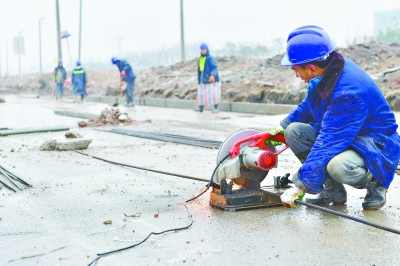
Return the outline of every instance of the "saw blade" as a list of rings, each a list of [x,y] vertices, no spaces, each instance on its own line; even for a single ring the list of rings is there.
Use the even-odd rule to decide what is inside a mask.
[[[230,135],[222,144],[219,149],[217,157],[217,164],[225,157],[229,154],[230,149],[232,148],[233,144],[242,139],[261,133],[262,131],[255,129],[247,128],[249,129],[242,129],[235,132]],[[240,170],[242,178],[259,181],[262,182],[269,172],[267,171],[242,168]],[[267,147],[269,151],[275,152],[275,147],[268,143]],[[253,141],[253,140],[246,142],[241,144],[240,148],[250,145]],[[230,158],[226,159],[227,160]]]

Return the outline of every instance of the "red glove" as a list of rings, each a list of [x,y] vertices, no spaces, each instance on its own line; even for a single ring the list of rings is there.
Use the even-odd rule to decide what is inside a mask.
[[[121,76],[122,78],[125,77],[125,73],[126,74],[124,69],[121,73]]]
[[[122,87],[124,83],[125,82],[121,81],[119,86]]]
[[[214,75],[211,75],[209,79],[210,84],[211,83],[214,83],[215,82],[215,78]]]

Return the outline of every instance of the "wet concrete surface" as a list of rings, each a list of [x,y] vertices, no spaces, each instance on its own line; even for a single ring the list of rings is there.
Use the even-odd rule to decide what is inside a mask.
[[[86,265],[95,258],[95,254],[131,245],[146,237],[149,233],[186,226],[190,221],[183,202],[199,192],[206,183],[113,165],[72,152],[39,151],[40,144],[48,139],[63,138],[64,131],[9,136],[0,138],[0,163],[35,186],[14,193],[3,187],[0,191],[0,265]],[[140,246],[100,259],[96,265],[300,265],[397,265],[400,258],[400,236],[302,206],[295,209],[287,209],[280,207],[231,212],[222,211],[209,205],[209,194],[207,193],[187,205],[194,222],[190,229],[153,236]],[[96,131],[91,128],[77,128],[77,122],[83,119],[55,115],[54,110],[74,110],[90,113],[98,113],[108,105],[96,103],[77,104],[39,99],[5,96],[6,104],[0,104],[0,127],[19,128],[68,125],[74,130],[93,141],[85,152],[119,162],[138,166],[208,179],[215,165],[217,150],[150,140]],[[217,114],[206,112],[202,114],[187,110],[137,106],[132,109],[120,108],[123,112],[127,110],[131,118],[142,121],[151,118],[152,122],[125,127],[145,131],[159,131],[217,140],[223,140],[237,129],[248,127],[264,130],[276,125],[285,116],[268,116],[221,112]],[[382,225],[400,229],[400,178],[396,176],[389,191],[386,206],[378,211],[363,211],[361,203],[366,191],[348,187],[348,204],[329,208]],[[272,184],[271,177],[289,172],[294,173],[300,165],[289,149],[279,156],[279,168],[270,171],[263,185]],[[39,255],[43,253],[47,254],[23,259],[18,259],[24,256]],[[125,217],[135,213],[141,213],[139,217]],[[102,224],[107,220],[113,220],[111,225]]]

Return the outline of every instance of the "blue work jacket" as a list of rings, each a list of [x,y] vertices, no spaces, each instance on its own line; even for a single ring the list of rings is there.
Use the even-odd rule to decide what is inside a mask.
[[[215,79],[215,82],[219,82],[218,70],[216,60],[213,56],[210,55],[208,51],[207,51],[205,64],[203,74],[201,71],[200,73],[199,61],[198,64],[198,84],[202,83],[206,84],[210,84],[209,79],[211,75],[214,75]]]
[[[54,70],[54,74],[55,82],[60,84],[64,84],[64,82],[67,78],[67,74],[65,68],[63,67],[59,67],[57,66]],[[58,72],[59,70],[60,72],[61,76],[57,76]]]
[[[124,69],[125,71],[125,77],[122,79],[127,82],[134,80],[136,77],[136,76],[131,67],[129,63],[125,60],[119,60],[119,64],[118,68],[120,72],[121,73]]]
[[[303,165],[299,171],[299,178],[307,188],[307,192],[313,194],[321,192],[326,178],[325,168],[331,159],[340,153],[350,148],[355,150],[364,157],[365,164],[372,174],[384,187],[388,188],[393,179],[400,157],[400,136],[396,131],[398,127],[395,117],[381,91],[368,74],[350,60],[345,59],[344,69],[337,82],[331,97],[325,100],[318,94],[317,86],[321,78],[310,80],[307,96],[300,105],[287,116],[281,123],[284,128],[291,122],[297,122],[308,123],[315,128],[318,135],[316,141]]]
[[[72,73],[72,79],[73,89],[73,93],[79,95],[86,95],[86,86],[87,78],[85,70],[81,67],[76,67]]]

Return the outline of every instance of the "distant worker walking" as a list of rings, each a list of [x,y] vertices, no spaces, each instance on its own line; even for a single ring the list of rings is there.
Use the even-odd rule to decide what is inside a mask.
[[[221,100],[221,84],[219,80],[217,64],[216,63],[216,59],[209,54],[208,44],[202,43],[200,47],[201,53],[200,58],[198,62],[198,84],[199,84],[196,97],[196,104],[198,107],[198,111],[203,112],[205,106],[214,105],[213,113],[219,112],[218,106]]]
[[[120,72],[120,81],[119,88],[120,90],[124,82],[128,83],[127,84],[126,95],[126,100],[127,102],[125,106],[128,107],[133,107],[134,105],[134,85],[136,77],[135,73],[133,72],[132,68],[129,63],[125,60],[119,59],[115,57],[114,56],[111,60],[112,64],[116,65],[118,68]]]
[[[79,59],[76,63],[76,67],[72,73],[72,77],[73,91],[74,95],[76,95],[76,103],[83,103],[84,97],[87,96],[86,88],[87,86],[87,76],[85,71],[82,67],[80,62]]]
[[[63,97],[63,95],[64,83],[67,78],[67,74],[65,68],[63,67],[63,63],[61,59],[58,62],[58,66],[55,68],[54,73],[55,80],[56,84],[56,100],[64,98]]]

